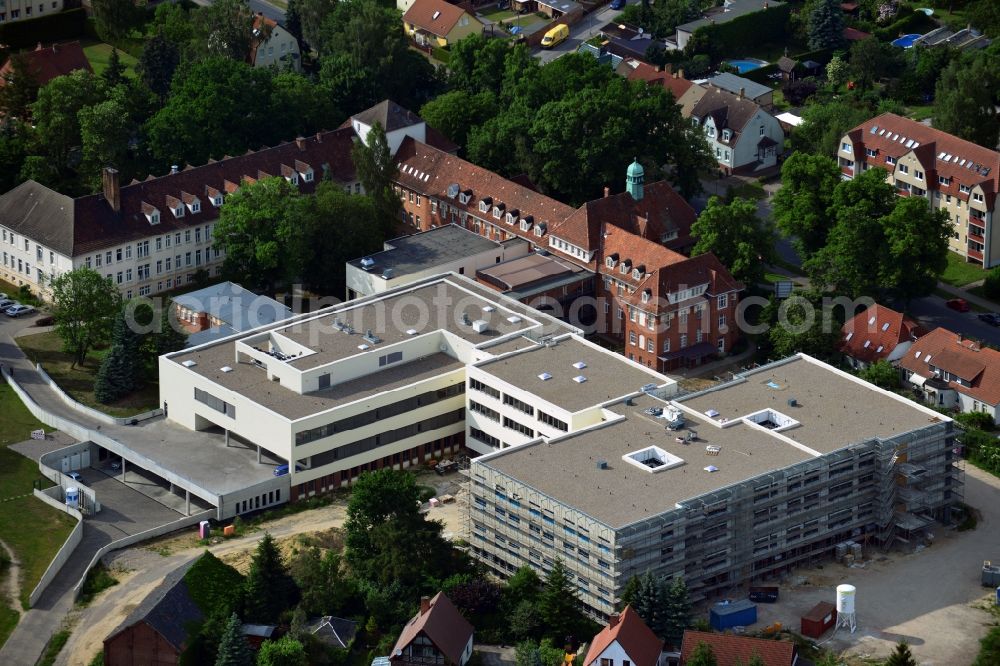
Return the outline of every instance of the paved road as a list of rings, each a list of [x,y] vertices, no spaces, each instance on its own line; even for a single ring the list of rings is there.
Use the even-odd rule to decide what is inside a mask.
[[[89,469],[84,478],[100,486],[103,511],[84,522],[82,540],[70,560],[53,580],[35,607],[24,614],[14,631],[0,650],[0,664],[35,664],[50,637],[61,625],[76,601],[72,591],[95,552],[111,541],[181,518],[179,514],[116,481]],[[98,428],[100,424],[68,408],[44,383],[13,341],[13,335],[32,324],[33,317],[14,320],[0,316],[0,363],[15,370],[15,378],[36,401],[47,409],[90,428]],[[35,459],[47,449],[33,451]]]
[[[601,27],[614,20],[622,11],[614,10],[607,7],[603,9],[585,16],[580,22],[570,28],[570,37],[562,43],[551,49],[537,49],[536,55],[542,64],[550,62],[570,52],[575,52],[582,43],[599,33]]]
[[[254,13],[261,13],[266,17],[274,20],[283,25],[285,18],[285,11],[282,9],[263,0],[249,0],[249,6]],[[195,4],[202,6],[208,6],[213,4],[213,0],[194,0]]]

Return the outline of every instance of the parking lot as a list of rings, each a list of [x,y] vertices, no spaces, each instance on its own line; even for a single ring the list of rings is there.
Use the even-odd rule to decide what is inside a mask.
[[[966,472],[965,502],[982,512],[976,530],[964,532],[933,528],[933,543],[919,552],[907,554],[874,550],[865,553],[866,568],[851,568],[832,562],[819,567],[796,571],[781,588],[781,598],[777,604],[758,604],[758,623],[747,630],[758,631],[776,622],[796,632],[800,629],[800,617],[819,601],[835,602],[835,587],[843,582],[856,586],[857,631],[853,635],[843,629],[827,633],[817,641],[839,654],[865,659],[885,658],[899,640],[905,640],[911,645],[913,654],[921,666],[958,666],[973,663],[979,644],[994,619],[980,607],[992,593],[979,585],[983,560],[1000,560],[1000,508],[997,501],[1000,480],[969,465]]]

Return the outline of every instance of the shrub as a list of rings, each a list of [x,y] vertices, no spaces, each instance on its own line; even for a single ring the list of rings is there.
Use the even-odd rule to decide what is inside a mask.
[[[996,300],[1000,300],[1000,266],[997,266],[989,271],[983,285],[983,294],[989,298]]]
[[[969,412],[955,415],[955,420],[962,425],[969,429],[976,429],[989,432],[995,430],[995,424],[993,418],[989,414],[982,412]]]

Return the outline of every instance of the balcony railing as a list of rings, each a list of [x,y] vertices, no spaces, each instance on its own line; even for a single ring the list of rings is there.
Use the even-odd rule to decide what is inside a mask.
[[[982,262],[983,258],[983,252],[975,249],[969,246],[967,249],[968,256],[971,258],[976,259]]]

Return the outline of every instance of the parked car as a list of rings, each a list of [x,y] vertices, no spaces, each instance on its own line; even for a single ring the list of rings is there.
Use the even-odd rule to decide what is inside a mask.
[[[996,327],[1000,327],[1000,314],[991,312],[986,313],[981,313],[977,316],[980,320],[988,324]]]
[[[626,0],[612,0],[610,4],[610,8],[614,10],[620,10],[624,8],[626,4]]]
[[[273,476],[283,476],[289,473],[289,464],[284,464],[276,467],[273,472]],[[295,471],[298,472],[304,471],[302,467],[296,464]]]
[[[970,308],[966,300],[961,298],[957,298],[946,301],[947,308],[948,307],[959,312],[969,312]]]
[[[70,478],[72,480],[77,482],[81,481],[81,476],[78,472],[74,471],[70,471],[65,475]]]
[[[567,25],[563,24],[559,24],[549,30],[544,36],[541,41],[542,48],[551,48],[566,40],[569,36],[569,29]]]
[[[35,308],[31,306],[19,304],[14,304],[14,305],[7,307],[4,311],[7,316],[14,318],[20,317],[20,316],[34,312]]]
[[[17,302],[4,295],[0,294],[0,310],[4,310],[9,307],[17,304]]]

